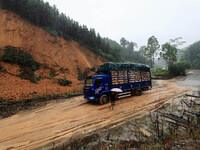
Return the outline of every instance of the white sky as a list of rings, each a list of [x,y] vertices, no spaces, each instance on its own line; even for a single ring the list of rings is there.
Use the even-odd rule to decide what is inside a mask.
[[[107,37],[118,42],[119,43],[120,39],[123,37],[129,41],[132,41],[137,43],[139,47],[146,44],[149,37],[153,35],[157,38],[160,44],[167,42],[171,39],[182,36],[186,43],[181,47],[185,47],[199,40],[200,40],[200,0],[44,0],[49,2],[51,5],[55,4],[59,10],[60,14],[62,12],[74,20],[79,22],[81,25],[85,25],[89,28],[94,28],[103,37]]]

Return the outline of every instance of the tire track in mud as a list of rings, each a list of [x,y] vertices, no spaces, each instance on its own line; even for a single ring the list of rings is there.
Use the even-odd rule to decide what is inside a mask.
[[[165,84],[161,87],[155,87],[150,91],[144,92],[143,96],[134,97],[130,97],[119,100],[116,101],[116,105],[114,111],[110,111],[110,104],[102,105],[98,105],[89,103],[85,103],[82,96],[76,97],[69,100],[57,103],[53,102],[45,106],[28,112],[17,114],[8,118],[0,120],[0,149],[10,149],[8,148],[17,149],[34,149],[43,147],[50,148],[55,147],[63,143],[71,142],[74,139],[90,134],[98,129],[100,129],[110,125],[114,125],[115,126],[126,120],[130,118],[137,117],[145,114],[161,106],[165,102],[169,100],[177,97],[189,91],[190,90],[185,88],[176,86],[175,83],[172,83],[165,81]]]

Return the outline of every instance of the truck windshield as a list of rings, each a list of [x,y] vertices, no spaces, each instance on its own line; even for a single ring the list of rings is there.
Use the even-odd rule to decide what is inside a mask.
[[[85,85],[86,86],[93,86],[94,82],[94,78],[88,78],[87,80],[86,78]]]
[[[95,85],[96,88],[100,86],[101,86],[102,82],[103,84],[103,79],[101,78],[96,78]]]

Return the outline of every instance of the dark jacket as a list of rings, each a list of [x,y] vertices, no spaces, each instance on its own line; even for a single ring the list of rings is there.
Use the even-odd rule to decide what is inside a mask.
[[[110,98],[111,96],[111,101],[115,101],[116,99],[116,94],[114,93],[113,95],[111,92]]]

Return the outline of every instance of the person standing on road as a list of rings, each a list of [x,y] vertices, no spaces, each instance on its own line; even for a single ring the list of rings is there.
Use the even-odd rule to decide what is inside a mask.
[[[111,110],[114,110],[115,103],[116,97],[116,93],[115,92],[111,92],[110,98],[111,96]]]

